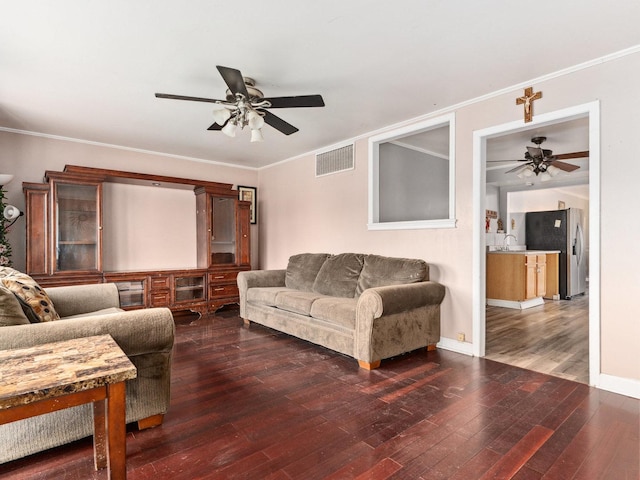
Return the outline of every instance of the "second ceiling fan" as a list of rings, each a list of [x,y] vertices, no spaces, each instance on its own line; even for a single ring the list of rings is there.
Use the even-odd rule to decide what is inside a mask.
[[[323,97],[317,94],[312,95],[274,97],[264,97],[263,93],[255,87],[255,80],[243,76],[239,70],[227,67],[217,66],[218,70],[228,87],[225,100],[160,93],[155,94],[156,98],[161,98],[213,103],[220,105],[222,109],[214,111],[215,122],[207,130],[219,130],[230,136],[235,136],[236,130],[249,126],[252,131],[251,141],[262,141],[261,127],[266,123],[286,135],[291,135],[299,130],[295,127],[266,109],[281,108],[318,107],[325,107]]]
[[[535,136],[530,141],[537,146],[533,147],[528,146],[523,158],[516,161],[526,163],[523,165],[519,165],[505,172],[505,174],[517,172],[519,176],[525,177],[534,175],[546,174],[543,178],[543,180],[556,175],[562,171],[571,172],[580,168],[579,166],[561,161],[576,158],[584,158],[589,156],[589,151],[583,151],[553,155],[552,150],[544,149],[539,146],[547,139],[543,136]],[[493,161],[496,162],[504,162],[502,161]]]

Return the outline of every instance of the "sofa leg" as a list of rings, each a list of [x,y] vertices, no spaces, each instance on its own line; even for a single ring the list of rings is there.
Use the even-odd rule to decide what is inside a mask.
[[[427,351],[436,351],[437,349],[437,345],[435,344],[429,344],[431,345],[427,345]]]
[[[248,319],[243,319],[244,325],[244,326],[248,326],[246,327],[250,326],[250,320]]]
[[[379,367],[381,363],[381,359],[373,362],[367,362],[362,360],[358,360],[358,361],[360,368],[366,369],[367,370],[371,370],[375,369]]]
[[[154,415],[137,421],[138,430],[142,430],[155,427],[160,425],[163,423],[164,415],[160,414]]]

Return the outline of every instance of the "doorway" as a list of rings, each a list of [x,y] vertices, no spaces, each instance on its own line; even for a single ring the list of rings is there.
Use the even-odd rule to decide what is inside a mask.
[[[473,345],[474,355],[486,356],[486,313],[485,309],[486,291],[486,250],[485,213],[486,207],[485,188],[487,176],[487,141],[510,134],[520,134],[527,131],[581,118],[588,118],[589,142],[589,172],[588,176],[590,212],[588,217],[590,228],[589,235],[590,253],[590,292],[587,298],[588,308],[589,385],[597,385],[600,372],[599,297],[600,286],[599,269],[600,262],[599,253],[599,238],[600,224],[598,216],[600,200],[599,193],[599,102],[587,104],[536,116],[532,122],[525,124],[521,121],[496,126],[474,132],[474,169],[473,174],[474,226],[473,230],[474,236],[473,269],[475,281],[473,287]]]

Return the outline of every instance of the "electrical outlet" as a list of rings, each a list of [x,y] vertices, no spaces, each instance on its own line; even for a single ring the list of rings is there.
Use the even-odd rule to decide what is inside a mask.
[[[458,333],[457,338],[458,341],[460,342],[464,342],[465,340],[465,334],[461,332],[462,333]]]

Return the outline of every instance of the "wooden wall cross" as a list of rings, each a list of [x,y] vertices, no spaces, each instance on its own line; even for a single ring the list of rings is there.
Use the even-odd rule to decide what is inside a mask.
[[[533,101],[542,98],[542,92],[536,92],[534,95],[532,87],[529,87],[524,90],[524,96],[516,98],[516,105],[524,104],[524,122],[527,123],[532,121],[533,113]]]

